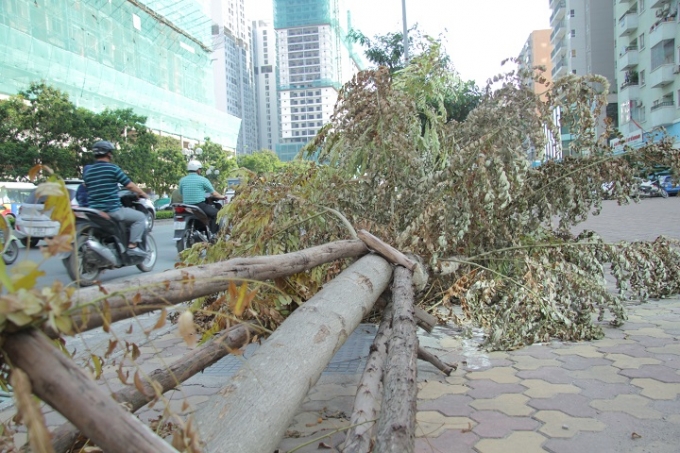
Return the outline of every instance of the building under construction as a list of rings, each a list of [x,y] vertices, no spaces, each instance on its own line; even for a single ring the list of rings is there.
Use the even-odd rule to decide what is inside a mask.
[[[228,148],[236,148],[241,119],[216,109],[211,57],[212,50],[211,27],[207,1],[201,0],[1,0],[0,5],[0,94],[11,95],[28,87],[29,83],[42,80],[67,93],[74,104],[98,112],[104,109],[129,108],[148,118],[147,125],[158,132],[177,136],[190,141],[202,141],[208,137]]]

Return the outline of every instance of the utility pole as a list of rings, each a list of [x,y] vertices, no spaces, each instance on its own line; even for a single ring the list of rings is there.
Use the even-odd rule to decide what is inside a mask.
[[[408,29],[406,15],[406,0],[402,0],[402,4],[403,26],[403,40],[404,54],[405,64],[407,65],[409,61],[408,46]]]

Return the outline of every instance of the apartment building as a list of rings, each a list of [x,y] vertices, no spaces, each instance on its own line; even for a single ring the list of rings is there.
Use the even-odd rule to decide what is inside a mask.
[[[277,96],[277,81],[278,69],[277,60],[276,33],[271,21],[257,20],[252,22],[252,32],[253,54],[258,132],[258,149],[264,149],[275,150],[279,140],[280,123]]]
[[[680,2],[676,0],[615,0],[617,66],[617,81],[619,88],[619,113],[620,129],[624,137],[623,141],[616,141],[615,146],[622,152],[624,143],[634,147],[642,145],[646,140],[653,139],[657,130],[662,127],[676,139],[676,146],[680,146]]]
[[[98,112],[105,109],[132,108],[136,113],[147,117],[147,126],[157,132],[181,138],[185,144],[201,140],[207,136],[229,149],[235,149],[241,120],[216,108],[210,60],[212,51],[210,36],[211,21],[204,0],[138,0],[134,1],[122,0],[1,0],[0,5],[0,95],[12,95],[28,87],[30,82],[43,80],[68,94],[74,104]]]
[[[550,37],[553,48],[551,57],[553,65],[551,74],[554,81],[567,74],[583,75],[590,74],[602,75],[608,79],[610,86],[606,111],[602,112],[598,126],[599,132],[604,129],[604,118],[609,117],[617,124],[617,99],[615,45],[614,36],[614,0],[549,0],[551,11],[550,23],[552,31]],[[568,128],[563,124],[561,142],[563,155],[572,154],[569,145],[573,138]],[[559,111],[555,116],[559,121]]]
[[[213,60],[213,73],[217,108],[241,119],[241,126],[239,131],[236,154],[248,154],[258,150],[258,129],[255,98],[255,85],[253,69],[253,56],[250,24],[245,17],[245,0],[211,0]]]
[[[313,138],[321,127],[329,121],[336,101],[339,88],[360,69],[359,59],[351,52],[345,39],[347,27],[341,23],[339,0],[273,0],[273,18],[277,37],[278,75],[278,97],[280,112],[280,139],[275,149],[281,161],[288,161],[295,157],[299,150]]]

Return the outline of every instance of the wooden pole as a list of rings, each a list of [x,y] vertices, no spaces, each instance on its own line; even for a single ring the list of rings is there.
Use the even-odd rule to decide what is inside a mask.
[[[106,300],[107,307],[102,301],[94,307],[89,307],[84,323],[81,312],[73,314],[72,319],[79,332],[102,326],[104,322],[103,312],[109,323],[158,309],[161,306],[168,306],[226,290],[234,279],[267,280],[291,275],[308,270],[321,264],[345,258],[360,256],[368,251],[364,243],[358,239],[348,241],[338,241],[286,254],[248,258],[238,258],[222,262],[173,270],[152,275],[142,276],[117,283],[81,289],[75,292],[71,300],[78,304],[87,304],[105,294],[111,294]],[[135,292],[130,292],[129,288],[140,288]]]
[[[441,371],[448,376],[457,369],[458,365],[456,364],[447,364],[443,362],[435,355],[427,351],[423,348],[419,346],[418,348],[417,355],[418,359],[426,361],[430,363]]]
[[[393,294],[393,311],[392,334],[389,344],[387,365],[383,388],[383,399],[380,416],[378,420],[375,453],[413,453],[415,444],[415,430],[417,387],[416,373],[417,369],[417,354],[418,344],[413,305],[412,271],[397,265],[394,273]]]
[[[11,363],[22,370],[29,376],[34,394],[63,415],[98,446],[108,453],[127,453],[133,449],[138,453],[178,453],[175,449],[155,434],[137,418],[127,411],[83,372],[81,368],[55,347],[45,334],[34,329],[27,329],[6,337],[2,348]]]
[[[365,230],[360,230],[358,233],[358,237],[372,250],[378,253],[392,263],[400,265],[412,271],[414,270],[416,263],[412,261],[404,254]]]
[[[149,375],[149,379],[143,382],[144,393],[140,392],[135,386],[126,387],[112,394],[113,399],[120,403],[126,403],[133,413],[151,401],[156,397],[155,390],[149,381],[155,381],[160,385],[164,393],[176,387],[183,382],[214,363],[234,350],[243,347],[257,331],[253,325],[247,324],[239,324],[207,342],[197,350],[193,351],[166,369],[157,369]],[[64,453],[68,452],[78,437],[80,430],[68,422],[52,431],[52,443],[56,453]]]
[[[284,321],[244,364],[227,385],[199,409],[195,415],[201,438],[206,444],[205,451],[225,453],[271,453],[278,445],[305,397],[334,355],[365,316],[389,283],[392,273],[391,265],[379,256],[371,254],[362,258],[351,265]]]

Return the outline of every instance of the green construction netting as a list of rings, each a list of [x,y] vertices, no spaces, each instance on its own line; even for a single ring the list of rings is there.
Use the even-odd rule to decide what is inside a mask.
[[[231,148],[236,148],[240,119],[216,109],[209,47],[211,23],[198,0],[0,0],[0,93],[13,94],[27,87],[30,82],[42,80],[68,93],[73,103],[97,112],[107,108],[131,108],[137,113],[148,117],[147,126],[157,130],[199,140],[207,137]]]

